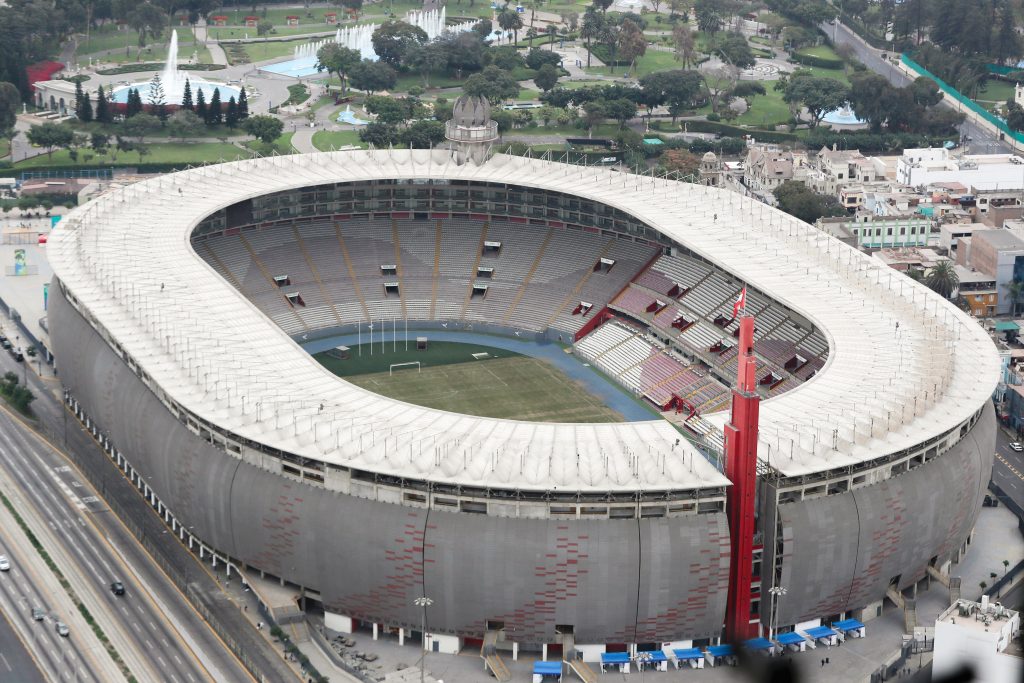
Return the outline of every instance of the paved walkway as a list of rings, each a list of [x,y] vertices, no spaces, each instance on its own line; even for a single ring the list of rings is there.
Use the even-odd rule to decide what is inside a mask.
[[[195,39],[197,43],[204,43],[210,53],[212,63],[225,65],[229,64],[225,52],[219,43],[209,39],[207,26],[204,19],[200,18],[199,23],[196,24],[194,28]]]
[[[583,384],[590,392],[604,400],[606,405],[619,413],[628,421],[645,421],[659,418],[657,414],[637,402],[621,386],[598,372],[578,357],[564,351],[561,345],[551,342],[542,342],[488,334],[431,329],[426,331],[414,331],[418,334],[427,335],[431,340],[469,343],[485,345],[548,361],[560,369],[570,378]],[[355,345],[360,337],[356,334],[347,334],[302,344],[311,355],[342,345]],[[404,334],[399,327],[399,342]]]

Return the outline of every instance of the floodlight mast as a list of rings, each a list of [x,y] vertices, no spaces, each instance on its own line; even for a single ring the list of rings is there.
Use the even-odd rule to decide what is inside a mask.
[[[757,392],[756,361],[753,351],[754,335],[754,318],[741,309],[739,336],[739,361],[736,386],[733,392],[730,422],[724,427],[726,461],[725,473],[732,484],[727,493],[727,514],[730,532],[731,552],[725,635],[727,642],[737,644],[756,635],[757,625],[751,623],[751,605],[755,519],[756,471],[759,407],[760,398]],[[746,303],[744,294],[738,305]]]

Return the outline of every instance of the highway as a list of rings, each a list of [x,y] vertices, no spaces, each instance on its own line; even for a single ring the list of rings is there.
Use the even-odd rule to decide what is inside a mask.
[[[891,62],[881,58],[882,51],[876,50],[866,43],[849,28],[841,23],[837,22],[833,24],[820,23],[819,28],[834,40],[835,45],[850,45],[858,59],[870,69],[884,76],[894,85],[901,87],[909,84],[913,80]],[[961,125],[961,139],[971,138],[965,147],[969,153],[982,154],[1013,153],[1011,148],[988,129],[973,121],[969,118]],[[964,110],[951,98],[946,97],[943,101],[949,106]]]
[[[20,495],[44,501],[64,501],[52,530],[70,543],[68,553],[74,553],[77,570],[87,577],[108,609],[116,609],[138,656],[142,668],[159,673],[152,681],[253,681],[252,675],[165,573],[164,567],[171,567],[181,582],[222,625],[253,668],[272,681],[299,680],[297,669],[292,669],[273,645],[258,633],[219,587],[213,575],[164,524],[146,501],[54,394],[60,387],[52,377],[43,380],[5,354],[0,354],[0,373],[10,370],[18,373],[38,397],[31,407],[48,442],[0,409],[0,472],[19,470]],[[115,501],[125,518],[142,533],[146,549],[104,501]],[[123,580],[128,595],[118,598],[109,591],[110,581]],[[48,444],[60,445],[74,456],[72,460]],[[141,679],[150,679],[147,670]]]
[[[5,599],[0,602],[0,680],[22,681],[26,683],[45,683],[46,679],[15,631],[7,614],[12,608]],[[79,680],[86,680],[87,673]]]
[[[1008,446],[1013,440],[999,427],[997,433],[995,459],[993,466],[992,481],[1010,498],[1024,509],[1024,452],[1016,452]]]

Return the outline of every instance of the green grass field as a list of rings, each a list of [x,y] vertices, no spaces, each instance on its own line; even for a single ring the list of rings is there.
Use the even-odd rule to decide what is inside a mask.
[[[314,357],[328,369],[349,381],[368,390],[402,401],[453,412],[489,417],[546,422],[621,422],[621,416],[609,408],[598,398],[546,361],[487,346],[447,342],[431,342],[428,351],[403,351],[401,340],[397,352],[385,341],[383,355],[378,345],[372,358],[365,343],[360,356],[357,348],[351,348],[352,358],[341,360],[319,353]],[[414,361],[421,361],[422,371],[409,367],[389,372],[390,364]],[[487,353],[489,358],[476,360],[474,354]]]
[[[330,131],[320,130],[314,133],[312,140],[314,147],[322,151],[328,151],[333,148],[337,148],[348,145],[353,145],[365,149],[367,145],[359,139],[359,134],[357,130]]]

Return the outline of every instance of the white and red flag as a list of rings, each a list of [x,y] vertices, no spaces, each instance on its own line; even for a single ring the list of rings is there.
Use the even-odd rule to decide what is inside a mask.
[[[741,310],[745,310],[746,298],[747,291],[745,286],[741,291],[734,305],[733,310],[733,318],[736,318]]]

